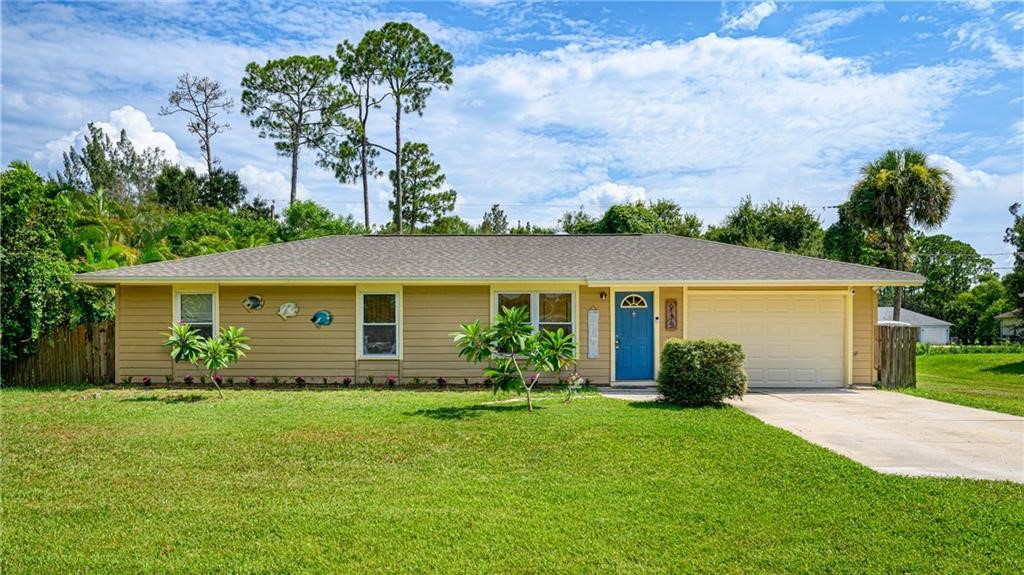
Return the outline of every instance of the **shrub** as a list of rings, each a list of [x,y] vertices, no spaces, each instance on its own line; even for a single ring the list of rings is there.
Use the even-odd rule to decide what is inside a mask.
[[[341,382],[344,387],[349,388],[352,383],[352,378],[347,376],[346,376],[342,378]]]
[[[305,378],[302,376],[296,376],[294,379],[296,385],[300,387],[304,386],[305,382]]]
[[[744,353],[738,343],[713,338],[692,340],[669,339],[662,350],[661,361],[661,370],[658,375],[658,389],[667,401],[683,405],[695,406],[720,404],[726,398],[741,397],[747,390],[747,375],[743,369]]]
[[[1024,353],[1024,344],[1015,344],[1011,343],[988,345],[941,345],[925,344],[917,343],[917,355],[937,355],[960,354],[997,353]]]
[[[393,376],[389,376],[386,378],[386,382],[389,388],[390,387],[394,387],[397,385],[397,381],[395,377]]]
[[[247,381],[250,387],[256,387],[257,383],[257,378],[254,376],[247,376]]]

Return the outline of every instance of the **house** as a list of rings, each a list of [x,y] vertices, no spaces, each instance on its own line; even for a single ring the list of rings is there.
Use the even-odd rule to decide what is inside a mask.
[[[1019,308],[994,316],[999,322],[999,333],[1000,339],[1015,341],[1021,341],[1024,337],[1024,314],[1022,309]]]
[[[595,384],[651,382],[658,371],[662,343],[669,338],[725,337],[743,344],[751,387],[836,387],[874,382],[875,287],[921,285],[923,277],[909,273],[667,235],[439,236],[367,236],[333,236],[76,275],[76,282],[116,286],[116,370],[119,380],[172,373],[163,334],[171,322],[186,321],[208,335],[227,325],[245,326],[253,350],[224,376],[288,380],[301,375],[308,381],[396,377],[404,382],[431,381],[442,375],[452,382],[481,381],[481,369],[458,357],[450,336],[463,322],[489,321],[502,306],[527,306],[537,329],[563,328],[578,335],[578,372]]]
[[[919,328],[918,341],[922,343],[941,345],[950,345],[950,328],[952,324],[943,320],[912,311],[904,308],[901,312],[900,321]],[[877,314],[878,321],[892,321],[893,307],[879,307]]]

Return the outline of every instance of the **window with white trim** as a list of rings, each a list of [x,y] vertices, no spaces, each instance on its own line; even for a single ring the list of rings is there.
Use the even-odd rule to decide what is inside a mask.
[[[215,306],[213,293],[178,293],[178,321],[189,325],[198,331],[200,335],[208,338],[214,335],[214,324]]]
[[[361,335],[362,347],[362,355],[368,357],[396,357],[398,353],[398,293],[362,293]]]
[[[537,330],[553,331],[561,328],[566,333],[574,333],[575,318],[572,292],[499,292],[496,296],[496,313],[502,313],[504,308],[524,307],[528,308],[531,325]]]

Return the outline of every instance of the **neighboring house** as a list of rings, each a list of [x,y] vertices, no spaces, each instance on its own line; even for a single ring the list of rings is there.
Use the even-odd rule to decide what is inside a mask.
[[[481,369],[459,358],[450,336],[463,322],[489,321],[502,306],[527,306],[537,329],[563,328],[579,335],[578,372],[595,384],[651,382],[658,371],[661,346],[669,338],[723,337],[742,343],[752,387],[833,387],[874,381],[875,287],[921,285],[924,278],[915,274],[667,235],[411,236],[333,236],[76,275],[76,282],[116,286],[117,323],[116,368],[118,380],[170,374],[170,362],[162,333],[172,321],[185,321],[210,334],[227,325],[244,326],[251,337],[252,352],[224,375],[284,381],[300,375],[309,381],[395,377],[405,382],[446,377],[451,383],[482,380]]]
[[[999,320],[1000,330],[1000,339],[1020,341],[1024,336],[1024,310],[1020,309],[1013,310],[1000,314],[994,317]]]
[[[922,343],[945,345],[950,344],[950,328],[952,324],[943,320],[902,308],[900,321],[919,328],[918,341]],[[879,307],[877,314],[878,321],[892,321],[893,307]]]

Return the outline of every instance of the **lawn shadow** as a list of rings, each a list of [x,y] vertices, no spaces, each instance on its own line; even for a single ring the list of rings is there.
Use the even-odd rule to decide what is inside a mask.
[[[481,404],[466,406],[450,406],[426,409],[420,409],[403,414],[409,416],[419,416],[442,420],[462,420],[476,418],[485,412],[498,412],[527,411],[527,406],[525,402],[512,404]],[[540,406],[535,404],[533,410],[537,411],[544,409]]]
[[[660,399],[655,401],[641,401],[629,402],[630,407],[640,409],[651,409],[677,411],[685,411],[709,409],[729,409],[731,406],[725,403],[721,403],[709,405],[697,406],[690,406],[675,404]]]
[[[980,371],[994,373],[1002,375],[1024,375],[1024,361],[1017,362],[993,366],[981,369]]]
[[[209,397],[199,394],[174,394],[176,395],[162,396],[150,395],[121,399],[120,402],[160,402],[168,404],[187,403],[194,403],[207,400]]]

